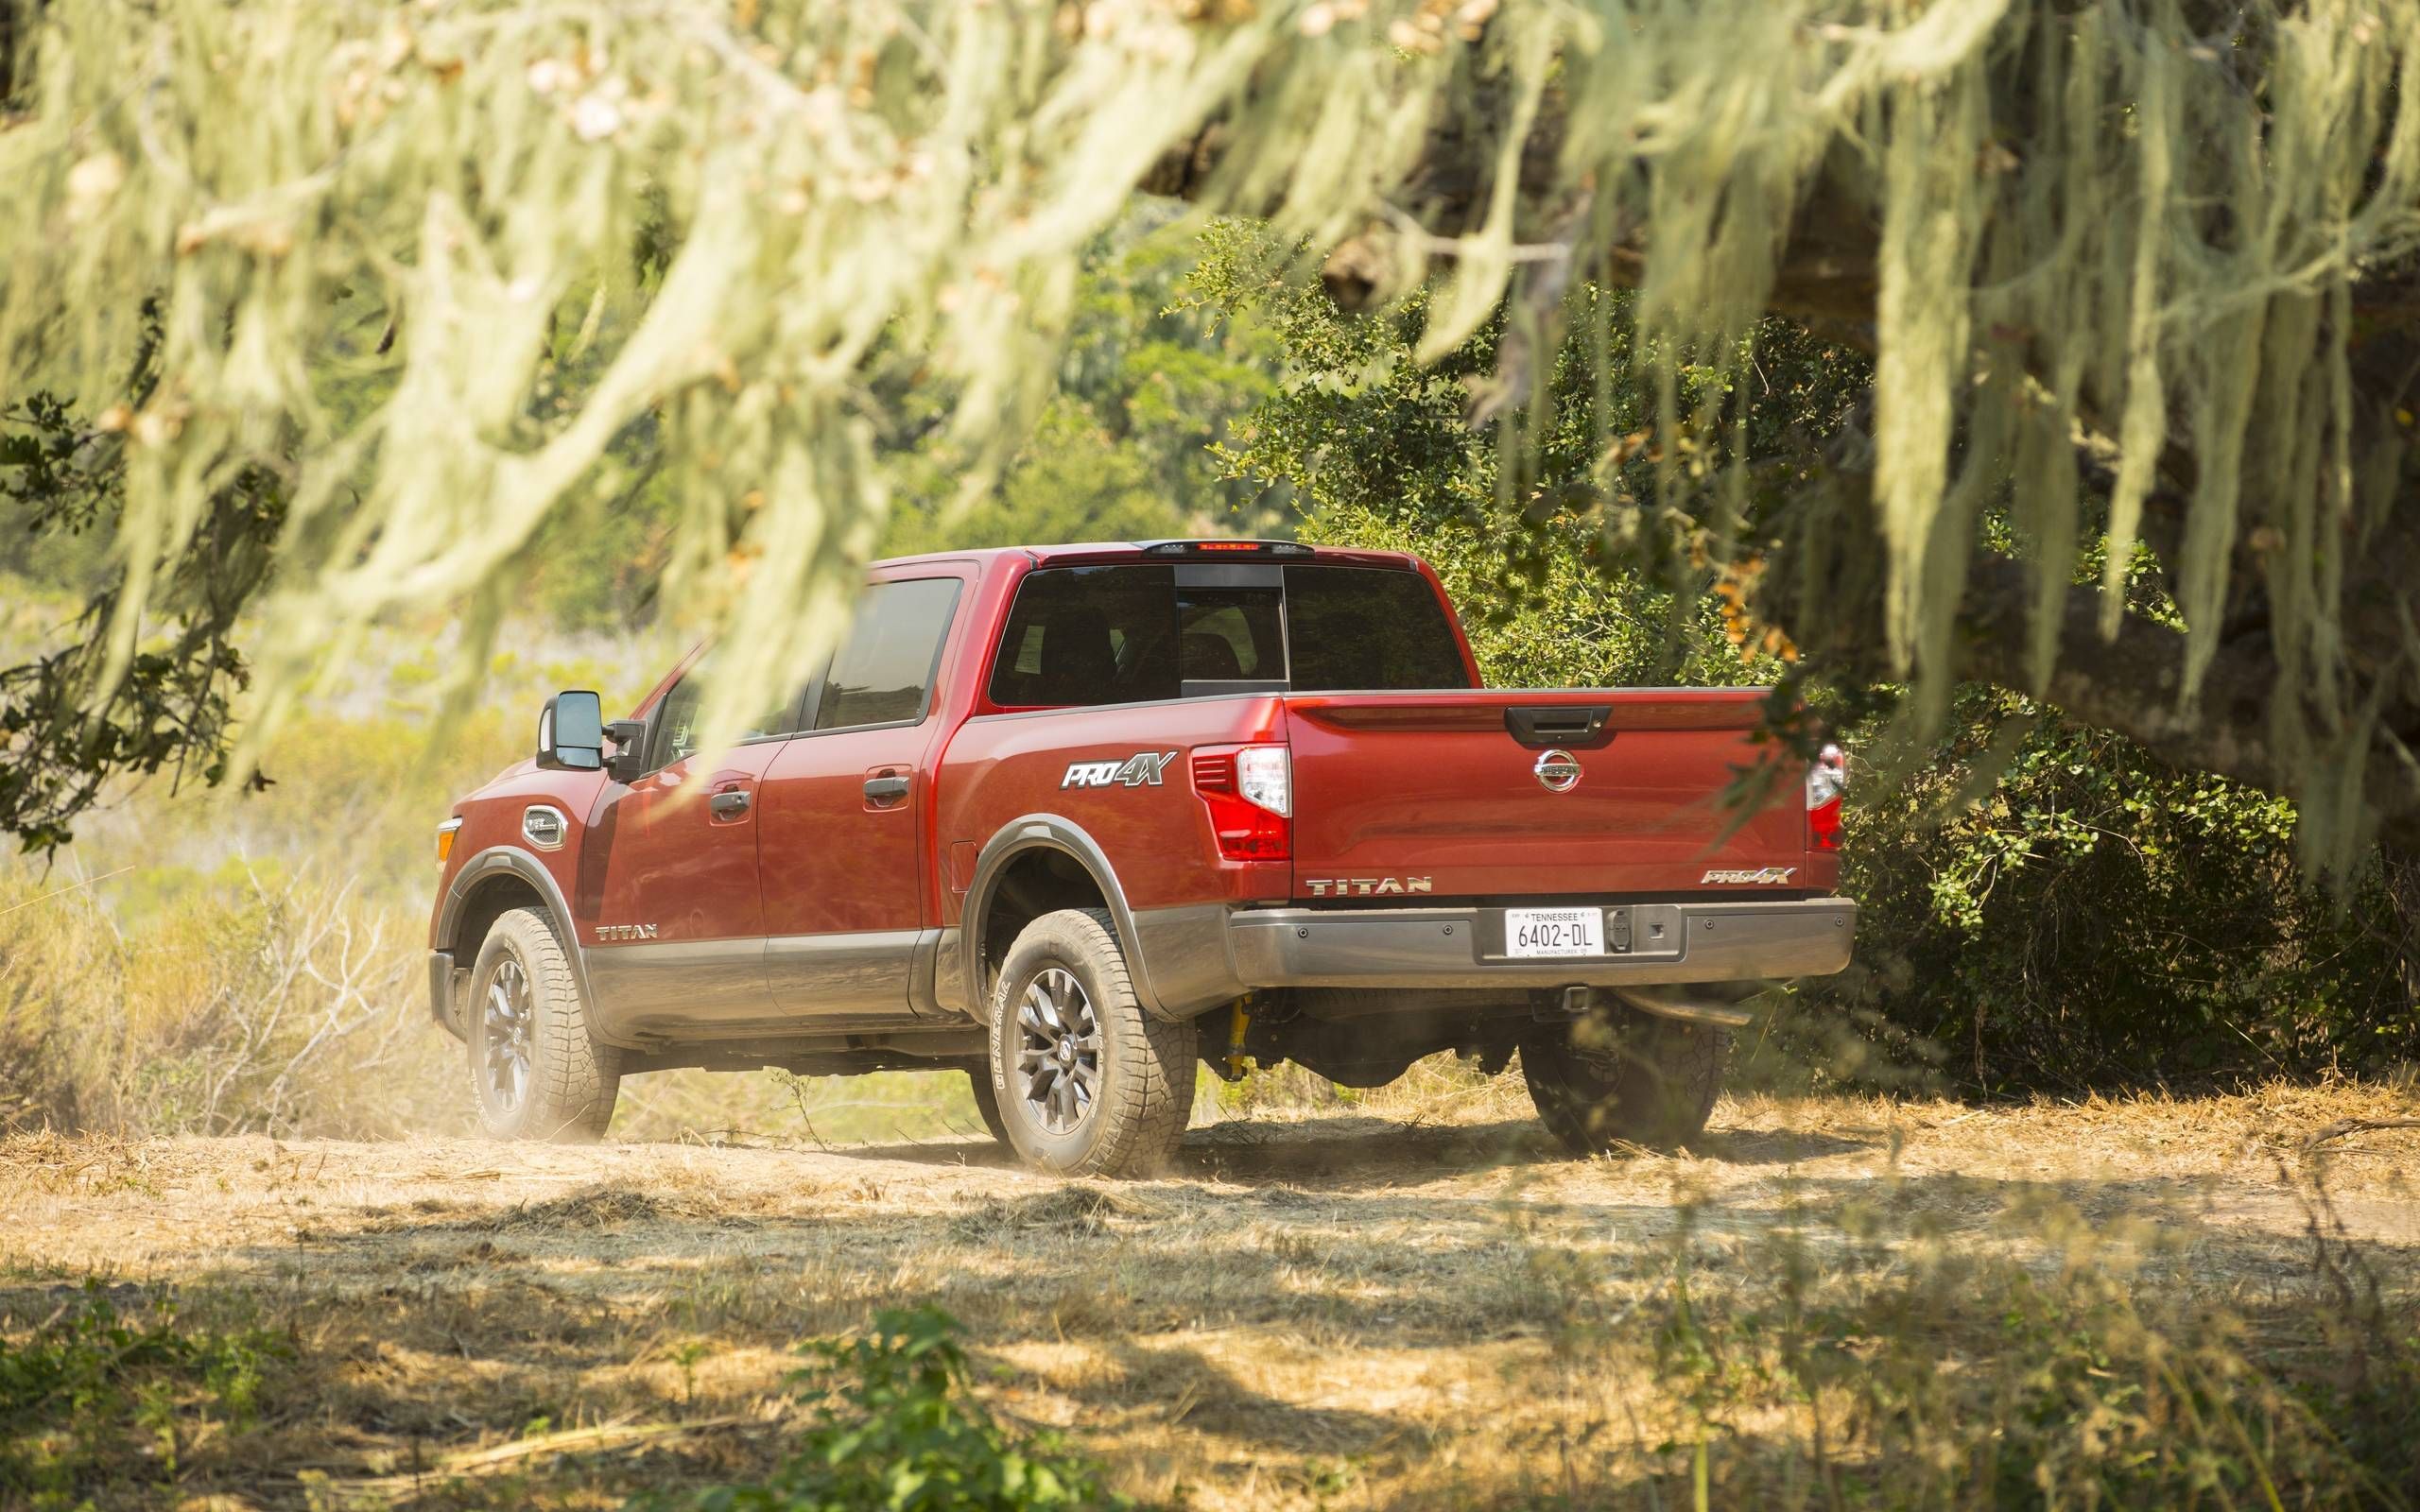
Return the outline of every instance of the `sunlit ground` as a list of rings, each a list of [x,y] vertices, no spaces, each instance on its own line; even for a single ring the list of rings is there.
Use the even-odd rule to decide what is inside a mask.
[[[2420,1216],[2408,1179],[2419,1134],[2385,1127],[2310,1141],[2340,1122],[2409,1116],[2409,1094],[2375,1086],[1983,1110],[1933,1101],[1725,1101],[1698,1150],[1572,1162],[1544,1142],[1512,1076],[1476,1087],[1441,1073],[1359,1106],[1236,1111],[1204,1097],[1179,1166],[1157,1181],[1069,1184],[1013,1168],[984,1140],[950,1135],[940,1077],[930,1108],[905,1108],[916,1078],[885,1078],[900,1132],[868,1145],[746,1135],[572,1149],[434,1138],[384,1143],[21,1139],[0,1145],[0,1318],[21,1337],[97,1274],[132,1308],[173,1287],[187,1327],[246,1320],[293,1343],[264,1369],[256,1421],[233,1429],[191,1413],[169,1475],[153,1448],[113,1465],[119,1504],[301,1507],[355,1496],[405,1506],[616,1505],[631,1488],[762,1473],[797,1408],[778,1388],[799,1339],[856,1330],[881,1306],[936,1300],[964,1322],[990,1405],[1014,1424],[1062,1426],[1134,1497],[1202,1506],[1688,1505],[1702,1469],[1715,1504],[1827,1504],[1835,1492],[1907,1505],[1993,1485],[2010,1442],[2078,1486],[2163,1444],[2219,1456],[2218,1505],[2271,1478],[2290,1489],[2360,1496],[2359,1463],[2299,1406],[2302,1384],[2343,1381],[2346,1331],[2367,1327],[2374,1366],[2420,1302]],[[2089,1431],[2034,1422],[2064,1404]],[[640,1096],[631,1121],[676,1120]]]

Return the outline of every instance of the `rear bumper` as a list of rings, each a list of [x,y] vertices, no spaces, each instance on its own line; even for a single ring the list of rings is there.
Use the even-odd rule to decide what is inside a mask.
[[[1236,978],[1246,987],[1430,988],[1604,986],[1613,987],[1800,977],[1836,973],[1850,961],[1858,905],[1845,898],[1633,905],[1634,949],[1618,954],[1515,961],[1504,955],[1504,909],[1439,907],[1377,910],[1270,909],[1236,912],[1226,919],[1226,946]]]

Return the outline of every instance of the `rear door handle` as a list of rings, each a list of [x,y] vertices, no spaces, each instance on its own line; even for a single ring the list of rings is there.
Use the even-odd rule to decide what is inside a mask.
[[[748,812],[752,802],[751,794],[745,790],[733,790],[714,793],[710,798],[710,810],[713,816],[718,819],[735,818]]]
[[[879,803],[888,803],[906,798],[911,784],[908,776],[890,775],[869,778],[863,784],[863,794],[869,800]]]

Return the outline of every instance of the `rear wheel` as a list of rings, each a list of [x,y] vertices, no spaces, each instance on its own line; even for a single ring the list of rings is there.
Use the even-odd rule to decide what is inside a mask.
[[[481,945],[472,975],[465,1027],[471,1074],[482,1125],[493,1138],[587,1142],[602,1136],[610,1121],[618,1090],[617,1052],[592,1040],[585,1008],[566,954],[549,920],[534,909],[519,908],[499,915]]]
[[[1582,1155],[1600,1153],[1621,1142],[1667,1149],[1686,1143],[1703,1132],[1720,1090],[1730,1040],[1727,1030],[1617,1008],[1563,1026],[1538,1025],[1520,1044],[1523,1075],[1543,1124],[1571,1152]]]
[[[1136,995],[1106,912],[1062,909],[1027,924],[1007,954],[991,1001],[988,1026],[990,1090],[1008,1142],[1027,1161],[1059,1174],[1124,1177],[1150,1174],[1167,1163],[1177,1148],[1188,1118],[1196,1071],[1196,1032],[1192,1022],[1166,1023],[1144,1009]]]

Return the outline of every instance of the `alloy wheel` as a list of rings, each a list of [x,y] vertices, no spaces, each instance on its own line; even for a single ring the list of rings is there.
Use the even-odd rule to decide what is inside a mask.
[[[488,986],[482,1031],[485,1055],[485,1090],[498,1112],[508,1115],[519,1109],[530,1085],[532,997],[529,981],[519,961],[507,955],[498,965]]]
[[[1040,972],[1026,989],[1018,1010],[1017,1091],[1036,1123],[1048,1134],[1062,1137],[1076,1130],[1091,1113],[1098,1098],[1101,1075],[1102,1032],[1092,1001],[1071,971],[1053,966]]]

